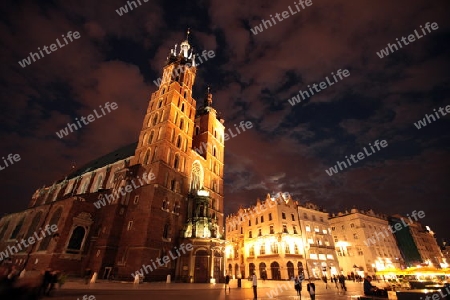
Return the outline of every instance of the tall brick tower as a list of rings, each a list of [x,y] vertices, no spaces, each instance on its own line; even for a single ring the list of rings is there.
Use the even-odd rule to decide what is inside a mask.
[[[208,282],[212,279],[218,280],[223,277],[223,235],[224,229],[223,206],[224,129],[223,120],[219,119],[216,111],[212,106],[212,96],[208,89],[203,105],[196,111],[196,101],[192,96],[192,89],[196,75],[195,56],[186,38],[177,52],[177,44],[171,51],[163,70],[162,79],[158,90],[152,94],[144,120],[134,158],[131,165],[140,165],[138,174],[151,171],[155,174],[156,178],[146,190],[142,187],[143,199],[148,199],[149,211],[145,208],[135,216],[143,218],[139,226],[145,225],[148,239],[142,245],[144,250],[136,250],[139,263],[146,264],[156,255],[163,256],[181,244],[192,244],[193,250],[185,253],[176,262],[172,262],[170,268],[176,268],[175,276],[181,280],[195,282]],[[155,250],[151,255],[150,247]]]

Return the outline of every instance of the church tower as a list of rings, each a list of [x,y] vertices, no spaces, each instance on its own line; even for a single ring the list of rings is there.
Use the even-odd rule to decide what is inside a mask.
[[[192,244],[192,249],[173,262],[175,270],[175,277],[183,281],[202,282],[209,282],[213,279],[218,280],[223,276],[223,259],[212,259],[211,253],[215,252],[215,257],[219,258],[223,255],[224,231],[223,202],[224,121],[219,118],[216,111],[212,106],[212,95],[208,90],[202,106],[196,111],[196,101],[192,96],[192,90],[196,75],[196,58],[187,39],[172,49],[163,70],[160,86],[151,96],[139,137],[132,165],[140,166],[139,174],[151,172],[156,175],[151,186],[145,193],[144,198],[148,199],[151,212],[148,216],[148,231],[161,232],[162,239],[157,238],[150,242],[154,248],[160,249],[159,255],[163,256],[170,250],[182,244]],[[150,247],[150,244],[142,246]],[[146,263],[145,258],[142,263]]]

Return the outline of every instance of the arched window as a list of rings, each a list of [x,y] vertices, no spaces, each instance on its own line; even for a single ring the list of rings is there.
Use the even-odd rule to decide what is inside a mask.
[[[200,128],[197,126],[195,128],[195,135],[198,135],[199,133]]]
[[[273,280],[279,280],[281,279],[280,268],[278,262],[272,262],[270,266],[271,267],[272,279]]]
[[[187,91],[184,91],[184,98],[187,99]],[[184,112],[184,108],[183,110],[184,106],[182,109],[183,113]]]
[[[216,157],[217,157],[217,152],[216,147],[213,147],[213,156]]]
[[[55,236],[53,235],[47,235],[42,241],[39,246],[38,250],[40,251],[47,250],[48,247],[52,238]],[[53,214],[49,224],[52,225],[58,225],[58,223],[62,213],[62,208],[58,208]]]
[[[78,226],[73,229],[72,234],[69,240],[68,247],[67,245],[66,253],[77,254],[81,252],[83,243],[86,233],[86,232],[85,228],[81,226]]]
[[[142,141],[142,145],[145,145],[146,141],[147,143],[148,138],[148,134],[146,134],[148,133],[144,134]]]
[[[304,275],[304,270],[302,262],[298,262],[297,265],[298,271],[298,275]]]
[[[152,162],[156,161],[157,157],[157,149],[156,147],[153,153],[152,160]]]
[[[260,278],[264,280],[267,278],[266,268],[266,264],[263,262],[262,261],[259,265]]]
[[[180,129],[183,130],[184,126],[184,120],[182,117],[180,120]]]
[[[287,264],[288,278],[290,278],[294,277],[294,265],[290,260]]]
[[[158,121],[159,115],[157,114],[155,114],[153,118],[152,125],[156,125]]]
[[[154,132],[153,129],[150,133],[148,140],[148,144],[151,144],[153,140],[154,136]]]
[[[8,239],[15,239],[19,233],[22,227],[24,222],[25,216],[21,218],[20,221],[19,221],[11,234],[10,238]]]
[[[176,147],[181,148],[182,143],[182,139],[180,135],[179,137],[178,135],[176,143]]]
[[[177,124],[178,118],[178,114],[179,113],[175,112],[174,124]]]
[[[173,168],[174,167],[176,169],[180,168],[179,167],[179,161],[180,159],[179,154],[176,154],[174,160]]]
[[[162,106],[163,101],[161,98],[158,103],[158,108],[161,108]],[[163,91],[164,93],[164,88]]]
[[[171,228],[170,223],[169,225],[168,223],[164,225],[163,234],[163,238],[168,239],[166,238],[170,238],[171,232]]]
[[[41,220],[42,212],[38,212],[33,218],[31,223],[25,236],[27,238],[33,235],[34,232],[38,230],[40,221]],[[22,250],[25,251],[25,250],[26,249]]]
[[[144,159],[143,160],[143,164],[146,165],[149,163],[149,162],[151,151],[149,148],[145,153]]]
[[[158,132],[157,140],[160,140],[161,139],[162,127],[159,127]]]
[[[96,189],[97,192],[102,186],[103,180],[103,176],[101,175],[100,174],[97,180]]]
[[[184,103],[182,103],[181,110],[183,113],[185,109]],[[185,93],[185,98],[186,96],[186,91]]]
[[[249,266],[249,271],[250,275],[253,275],[255,272],[255,267],[254,263],[250,263]]]

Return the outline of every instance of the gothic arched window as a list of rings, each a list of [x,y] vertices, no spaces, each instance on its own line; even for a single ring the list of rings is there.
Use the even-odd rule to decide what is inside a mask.
[[[58,208],[53,214],[49,224],[52,225],[58,225],[58,223],[62,213],[62,208]],[[53,238],[53,235],[47,235],[42,241],[39,246],[39,251],[46,250],[48,247],[52,238]]]
[[[150,133],[147,143],[150,144],[152,143],[154,136],[154,132],[153,129]]]
[[[38,212],[33,218],[31,223],[25,236],[25,237],[29,238],[28,237],[32,236],[34,232],[38,230],[40,221],[42,214],[42,212]]]
[[[173,168],[174,167],[176,170],[179,166],[179,162],[180,158],[179,159],[179,154],[176,154],[174,160]]]
[[[178,136],[177,139],[176,143],[176,147],[181,148],[182,142],[181,136]]]
[[[163,234],[163,238],[170,238],[171,232],[171,228],[170,223],[169,225],[168,223],[164,225]]]
[[[180,121],[180,129],[183,130],[184,126],[184,119],[181,118]]]
[[[152,125],[156,125],[157,124],[159,115],[157,114],[155,114],[153,118]]]
[[[11,234],[11,235],[9,239],[15,239],[20,231],[23,225],[25,217],[22,217],[20,221],[19,221]]]
[[[149,148],[145,153],[144,159],[143,160],[143,164],[145,164],[145,165],[149,163],[150,153],[151,155],[151,151]]]
[[[70,253],[77,254],[81,252],[82,245],[85,237],[86,232],[85,228],[81,226],[77,226],[72,232],[67,248],[66,253]]]
[[[152,162],[154,162],[156,160],[157,156],[157,149],[156,147],[153,153]]]
[[[103,176],[101,175],[100,174],[97,180],[96,189],[97,190],[99,190],[101,188],[103,181]]]

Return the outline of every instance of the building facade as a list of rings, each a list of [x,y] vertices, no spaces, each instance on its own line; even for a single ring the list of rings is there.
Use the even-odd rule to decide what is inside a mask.
[[[198,110],[196,100],[191,96],[196,74],[195,57],[187,40],[181,43],[179,51],[172,49],[163,71],[162,80],[158,90],[151,95],[137,142],[99,158],[51,185],[37,190],[25,211],[5,216],[0,220],[0,250],[6,249],[8,255],[1,263],[16,264],[21,269],[40,271],[49,267],[71,274],[81,275],[87,267],[98,274],[98,278],[108,278],[111,274],[118,278],[131,280],[134,273],[146,265],[144,277],[151,280],[164,280],[168,274],[179,281],[202,282],[220,280],[223,275],[224,226],[223,203],[224,135],[224,120],[220,119],[212,105],[212,95],[208,92]],[[14,246],[48,224],[57,224],[58,232],[16,252]]]
[[[329,278],[333,275],[340,275],[340,269],[333,238],[331,234],[331,230],[328,219],[328,213],[312,203],[308,202],[307,203],[298,205],[298,213],[302,235],[305,242],[306,264],[306,269],[308,273],[308,277],[319,278],[326,276]]]
[[[303,275],[307,277],[321,277],[327,273],[328,277],[339,269],[327,222],[327,214],[311,204],[301,206],[287,193],[282,193],[272,196],[268,194],[264,202],[258,199],[256,205],[249,208],[241,208],[236,213],[226,217],[226,237],[227,241],[226,256],[226,264],[227,272],[237,277],[244,278],[256,273],[258,277],[276,280],[290,279],[295,275]],[[306,214],[306,219],[300,219]],[[316,227],[321,230],[316,232]]]
[[[349,212],[332,214],[329,220],[339,262],[339,264],[344,275],[356,275],[375,274],[376,271],[380,271],[392,267],[400,268],[404,265],[402,257],[393,234],[389,229],[388,224],[387,216],[383,215],[377,214],[371,210],[367,211],[353,209]]]
[[[429,265],[438,268],[445,267],[445,261],[443,255],[434,235],[434,233],[429,227],[422,224],[417,220],[417,214],[421,217],[425,216],[425,212],[421,211],[410,217],[408,214],[408,218],[397,214],[389,217],[389,222],[391,226],[395,226],[395,224],[401,224],[408,225],[394,233],[400,250],[404,258],[406,266],[411,267],[419,265]]]

